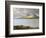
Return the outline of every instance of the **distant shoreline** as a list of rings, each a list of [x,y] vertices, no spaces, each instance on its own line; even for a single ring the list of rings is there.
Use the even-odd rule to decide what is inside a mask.
[[[14,30],[18,30],[22,29],[20,30],[25,29],[39,29],[39,27],[33,27],[27,26],[19,25],[21,26],[17,25],[19,26],[14,26]]]

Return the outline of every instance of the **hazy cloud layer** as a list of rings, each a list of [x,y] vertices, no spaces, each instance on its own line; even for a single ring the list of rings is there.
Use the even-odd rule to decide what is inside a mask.
[[[22,8],[13,8],[14,19],[15,18],[19,18],[23,16],[39,16],[39,9],[34,9]]]

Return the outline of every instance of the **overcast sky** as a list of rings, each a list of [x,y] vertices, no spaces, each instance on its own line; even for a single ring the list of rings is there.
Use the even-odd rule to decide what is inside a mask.
[[[39,16],[39,9],[34,9],[22,8],[13,8],[14,19],[15,18],[19,18],[23,16]]]

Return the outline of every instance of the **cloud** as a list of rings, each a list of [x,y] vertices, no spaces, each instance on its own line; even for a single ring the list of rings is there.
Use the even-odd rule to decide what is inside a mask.
[[[34,9],[22,8],[14,8],[13,10],[14,18],[17,17],[15,18],[19,18],[23,16],[39,16],[39,9]]]

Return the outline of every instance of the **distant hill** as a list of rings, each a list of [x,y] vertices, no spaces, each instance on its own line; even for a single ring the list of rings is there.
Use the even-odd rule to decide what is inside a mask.
[[[23,16],[18,19],[38,19],[40,17],[36,16]]]

